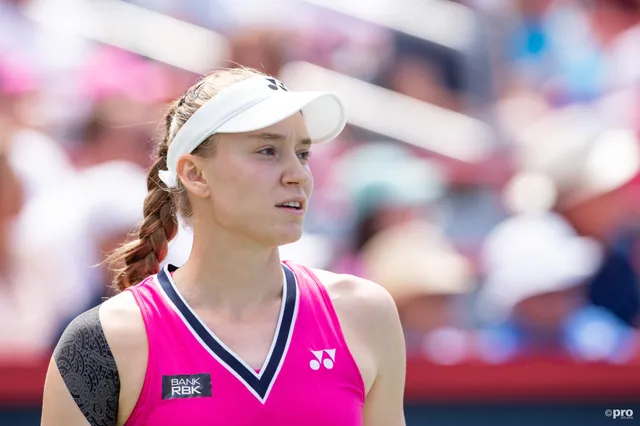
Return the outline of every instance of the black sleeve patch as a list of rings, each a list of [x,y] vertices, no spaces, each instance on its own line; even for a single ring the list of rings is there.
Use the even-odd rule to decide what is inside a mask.
[[[68,326],[61,337],[54,351],[54,358],[58,369],[71,395],[91,426],[115,426],[117,421],[118,406],[120,389],[120,382],[116,364],[103,331],[98,314],[98,306],[76,317]]]

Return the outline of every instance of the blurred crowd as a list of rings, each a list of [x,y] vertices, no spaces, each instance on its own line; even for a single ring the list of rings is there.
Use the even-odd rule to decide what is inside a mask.
[[[366,277],[387,288],[396,301],[405,332],[409,355],[448,365],[471,360],[498,363],[541,356],[583,362],[631,363],[640,359],[640,0],[423,0],[423,4],[457,6],[473,17],[465,43],[448,44],[323,7],[324,1],[280,0],[269,2],[242,0],[129,0],[129,4],[179,19],[222,35],[229,47],[227,55],[209,67],[250,66],[279,77],[288,63],[304,61],[402,96],[456,117],[462,115],[483,121],[491,128],[491,151],[481,160],[465,161],[445,154],[457,142],[445,128],[430,148],[376,132],[365,123],[351,122],[335,143],[315,147],[311,161],[316,188],[301,241],[281,248],[282,257],[312,266]],[[147,167],[166,101],[177,98],[199,78],[198,74],[144,55],[34,21],[29,9],[48,0],[0,0],[0,355],[47,353],[71,318],[111,295],[109,271],[101,263],[141,220]],[[191,233],[183,226],[165,261],[179,265],[189,256]],[[436,128],[439,123],[408,109],[407,122]],[[400,18],[409,19],[412,12],[389,0],[377,0]],[[424,16],[425,25],[455,28],[456,23],[437,23]]]

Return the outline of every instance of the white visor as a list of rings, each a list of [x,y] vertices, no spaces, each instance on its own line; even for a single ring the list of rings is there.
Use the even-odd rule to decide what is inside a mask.
[[[183,155],[193,152],[202,142],[215,133],[238,133],[255,131],[275,124],[301,111],[311,140],[315,143],[325,142],[333,139],[341,133],[346,123],[346,116],[343,104],[337,95],[331,92],[291,92],[279,81],[274,78],[265,76],[256,76],[234,84],[222,90],[195,112],[176,134],[169,146],[167,160],[167,170],[160,170],[160,178],[168,187],[173,188],[177,185],[177,174],[176,170],[178,159]]]

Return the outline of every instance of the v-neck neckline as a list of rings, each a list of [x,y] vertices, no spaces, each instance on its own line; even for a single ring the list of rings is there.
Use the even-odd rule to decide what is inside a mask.
[[[285,277],[280,312],[276,328],[269,351],[259,371],[254,370],[240,357],[228,347],[224,343],[202,320],[186,301],[176,286],[171,274],[179,268],[172,265],[166,265],[157,275],[157,282],[162,292],[167,298],[172,309],[179,315],[183,322],[202,346],[224,367],[246,386],[249,391],[264,404],[275,381],[284,361],[292,336],[298,309],[299,295],[295,274],[286,265],[282,264]]]

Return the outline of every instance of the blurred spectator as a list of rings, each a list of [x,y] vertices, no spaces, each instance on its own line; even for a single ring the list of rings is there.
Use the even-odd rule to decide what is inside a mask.
[[[638,52],[640,44],[640,3],[636,0],[592,0],[584,2],[588,7],[590,22],[597,41],[606,59],[606,68],[605,85],[608,90],[640,85],[640,56]]]
[[[7,156],[7,150],[12,136],[7,132],[8,128],[0,117],[0,325],[0,349],[13,340],[21,337],[22,329],[14,330],[6,326],[17,321],[28,309],[29,300],[20,299],[18,295],[20,291],[16,278],[16,272],[13,253],[13,246],[18,235],[14,231],[12,224],[22,209],[24,198],[21,182],[12,168]]]
[[[106,100],[124,98],[137,105],[144,105],[152,114],[154,109],[159,109],[154,105],[163,104],[168,99],[182,95],[184,87],[174,87],[177,72],[171,73],[172,69],[159,63],[113,47],[99,47],[85,61],[80,71],[81,84],[79,89],[88,101],[99,103]],[[190,85],[191,81],[183,81],[178,80],[179,84]],[[159,116],[152,119],[159,119]],[[193,79],[194,75],[189,75]]]
[[[365,268],[369,278],[386,288],[396,302],[405,334],[408,356],[421,355],[441,364],[451,364],[459,362],[470,355],[469,338],[463,331],[465,324],[463,306],[464,298],[472,288],[472,277],[471,265],[453,247],[441,232],[426,222],[416,221],[389,227],[377,234],[364,246],[362,255]]]
[[[7,148],[9,141],[9,135],[7,133],[7,128],[0,118],[0,290],[1,294],[10,290],[11,261],[10,250],[12,231],[11,225],[13,221],[21,211],[24,199],[22,186],[10,164],[7,157]],[[0,296],[0,304],[4,297]]]
[[[82,124],[82,128],[77,145],[73,151],[74,162],[79,167],[87,167],[110,161],[122,160],[132,162],[144,168],[150,167],[152,148],[151,139],[153,135],[152,128],[157,123],[149,121],[148,111],[145,110],[145,106],[123,97],[114,97],[102,101],[95,106],[90,117]]]
[[[591,102],[613,90],[637,85],[640,69],[637,52],[640,39],[640,7],[636,0],[581,0],[567,1],[555,0],[535,1],[523,0],[518,2],[484,2],[493,4],[506,24],[502,33],[500,50],[506,60],[506,69],[501,75],[509,81],[504,87],[510,90],[516,88],[543,93],[548,100],[558,106],[578,102]]]
[[[640,146],[636,136],[631,130],[622,128],[611,128],[597,116],[594,110],[584,107],[573,107],[558,111],[550,112],[521,134],[517,154],[518,162],[523,171],[513,180],[522,184],[511,189],[511,204],[516,210],[543,209],[553,209],[563,215],[579,234],[597,239],[605,247],[605,259],[590,284],[589,293],[592,302],[609,309],[629,325],[636,325],[640,311],[640,289],[638,281],[638,272],[632,263],[634,242],[640,212],[637,207],[637,186],[632,182],[640,170]],[[535,175],[537,179],[521,179],[526,174]]]
[[[132,162],[145,168],[150,166],[152,145],[150,141],[161,117],[165,102],[184,89],[179,84],[186,84],[184,73],[180,74],[158,63],[112,47],[101,47],[90,55],[79,71],[78,90],[82,98],[83,110],[79,113],[71,136],[70,151],[75,164],[80,167],[86,167],[106,161],[124,160]],[[190,74],[191,81],[196,78]]]
[[[336,176],[335,185],[340,189],[346,205],[352,209],[351,216],[353,233],[349,237],[350,245],[334,267],[337,271],[359,275],[366,275],[360,261],[360,250],[377,233],[392,226],[417,219],[428,217],[428,205],[440,197],[444,191],[445,179],[440,169],[430,161],[416,157],[409,149],[396,144],[386,142],[364,143],[346,153],[334,164]]]
[[[446,85],[439,69],[417,55],[405,55],[395,59],[391,73],[390,88],[397,92],[440,107],[455,111],[460,111],[461,107],[452,91]]]
[[[541,93],[553,104],[560,105],[595,100],[603,91],[604,62],[599,50],[594,32],[590,25],[588,15],[581,1],[547,0],[521,0],[517,2],[496,1],[491,2],[504,23],[501,27],[498,52],[505,62],[505,69],[499,73],[502,79],[501,86],[504,91],[526,91]]]
[[[569,357],[581,361],[627,362],[635,349],[635,332],[608,311],[589,304],[587,300],[586,283],[599,266],[602,258],[602,249],[593,239],[577,236],[569,224],[559,216],[551,213],[532,213],[511,218],[496,227],[486,239],[482,255],[482,268],[486,278],[479,297],[480,314],[490,324],[479,334],[479,355],[488,362],[501,362],[534,356]]]
[[[23,186],[25,199],[29,199],[52,186],[59,184],[72,170],[66,153],[58,143],[37,128],[42,124],[41,93],[43,84],[34,68],[23,55],[15,54],[0,55],[0,130],[3,134],[5,153],[13,171]]]
[[[229,39],[231,50],[231,55],[229,67],[233,67],[240,63],[241,66],[253,68],[272,76],[278,76],[285,60],[285,40],[287,36],[285,32],[272,29],[266,29],[262,30],[258,29],[245,29],[234,33]]]
[[[104,258],[104,253],[111,250],[124,239],[142,218],[142,206],[146,193],[146,175],[144,170],[133,164],[121,161],[104,163],[86,169],[71,176],[61,185],[42,194],[30,201],[17,221],[15,230],[17,237],[13,244],[12,251],[15,279],[16,300],[22,303],[20,312],[10,315],[3,321],[0,335],[10,338],[2,345],[4,349],[15,349],[16,339],[21,339],[25,349],[36,352],[49,350],[61,331],[73,317],[100,302],[102,296],[108,293],[106,285],[111,281],[107,269],[98,265]]]

